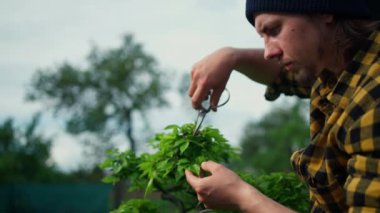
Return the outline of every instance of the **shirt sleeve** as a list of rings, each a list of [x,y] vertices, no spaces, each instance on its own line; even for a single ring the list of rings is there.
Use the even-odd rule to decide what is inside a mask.
[[[346,201],[349,208],[349,212],[380,212],[380,104],[376,107],[363,113],[360,119],[356,120],[348,133],[349,140],[346,141],[345,150],[352,155],[350,159],[349,159],[347,167],[348,171],[348,177],[345,184],[346,196]]]
[[[295,95],[301,98],[310,98],[311,89],[311,85],[306,86],[302,86],[296,79],[296,74],[293,72],[288,72],[284,70],[282,70],[279,76],[272,84],[267,87],[265,94],[265,98],[270,101],[276,100],[281,94],[287,95],[288,96]]]

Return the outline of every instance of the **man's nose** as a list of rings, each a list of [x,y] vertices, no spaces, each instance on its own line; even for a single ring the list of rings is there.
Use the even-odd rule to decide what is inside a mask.
[[[264,58],[267,60],[272,59],[276,59],[280,60],[282,56],[282,52],[280,48],[275,44],[271,43],[266,43],[265,48],[264,54]]]

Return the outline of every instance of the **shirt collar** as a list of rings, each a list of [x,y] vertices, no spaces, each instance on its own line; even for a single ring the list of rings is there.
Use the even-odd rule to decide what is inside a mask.
[[[329,101],[336,106],[339,106],[345,109],[349,103],[349,101],[358,85],[361,82],[362,78],[368,75],[369,66],[375,61],[379,59],[380,53],[380,32],[379,29],[369,36],[365,43],[361,48],[355,55],[352,61],[348,65],[346,69],[344,69],[338,78],[335,74],[328,70],[323,70],[315,82],[312,88],[313,93],[315,93],[320,96],[325,97]]]

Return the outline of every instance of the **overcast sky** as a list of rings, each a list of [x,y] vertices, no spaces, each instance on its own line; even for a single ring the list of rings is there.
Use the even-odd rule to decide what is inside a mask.
[[[40,68],[51,68],[65,61],[75,64],[83,64],[91,46],[95,44],[102,49],[120,46],[122,36],[128,33],[133,34],[137,42],[142,43],[146,51],[154,56],[164,70],[174,71],[178,74],[189,72],[192,65],[206,55],[223,46],[247,47],[262,47],[262,41],[246,20],[244,14],[245,0],[72,0],[36,0],[32,1],[20,0],[2,0],[0,11],[0,93],[0,121],[12,116],[20,124],[31,118],[33,112],[40,109],[38,105],[24,102],[26,87],[33,72]],[[245,123],[250,120],[258,118],[269,109],[270,103],[264,100],[263,94],[266,87],[251,82],[245,77],[238,74],[233,74],[227,86],[231,94],[231,101],[216,113],[208,114],[208,123],[219,129],[233,145],[237,145]],[[42,125],[41,133],[57,136],[56,143],[53,148],[53,157],[60,167],[67,170],[76,167],[81,158],[80,148],[70,137],[61,133],[63,126],[56,124]],[[196,116],[196,112],[185,108],[179,97],[171,96],[171,109],[151,113],[153,131],[160,131],[168,124],[181,124],[192,122]]]

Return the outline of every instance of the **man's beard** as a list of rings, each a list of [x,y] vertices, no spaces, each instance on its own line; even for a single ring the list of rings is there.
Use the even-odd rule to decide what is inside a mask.
[[[311,69],[306,68],[302,68],[296,71],[295,72],[295,78],[298,83],[303,86],[312,86],[316,80],[317,78],[314,71]]]

